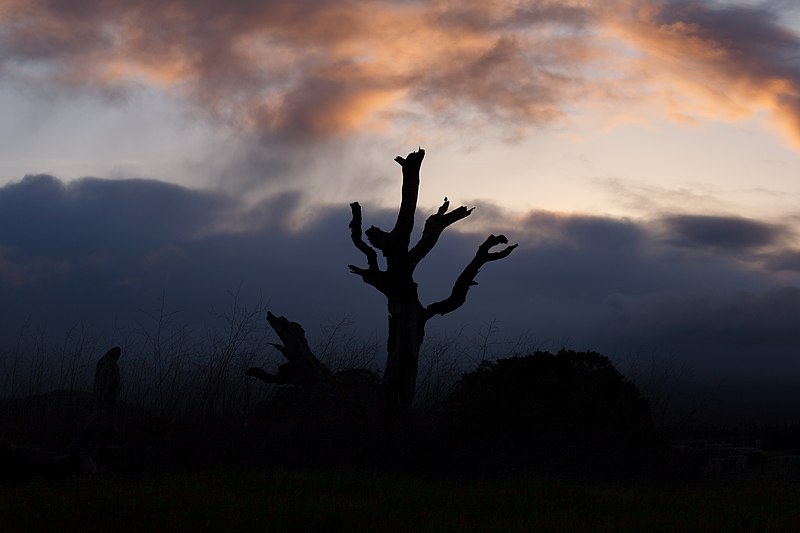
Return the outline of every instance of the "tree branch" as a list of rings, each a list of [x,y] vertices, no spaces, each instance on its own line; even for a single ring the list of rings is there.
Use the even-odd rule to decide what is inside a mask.
[[[475,279],[481,267],[487,263],[507,257],[519,245],[515,244],[508,246],[497,252],[490,252],[491,247],[509,243],[505,235],[490,235],[478,248],[475,256],[458,277],[449,296],[445,299],[431,304],[426,307],[426,320],[435,315],[444,315],[457,309],[465,303],[468,292],[471,286],[477,285]]]
[[[419,241],[409,252],[409,259],[412,266],[416,266],[433,248],[436,244],[440,236],[446,228],[456,222],[465,218],[471,214],[474,208],[468,209],[464,205],[452,211],[448,212],[449,204],[447,197],[436,213],[428,217],[425,223],[422,235]]]
[[[374,287],[382,293],[387,294],[388,287],[386,279],[386,273],[380,270],[374,271],[370,269],[366,269],[360,268],[354,265],[347,265],[351,272],[361,277],[363,282]]]
[[[351,232],[351,238],[356,248],[366,256],[369,268],[365,269],[352,265],[347,265],[351,272],[361,277],[364,282],[376,288],[381,292],[385,292],[385,273],[380,270],[377,259],[377,252],[364,241],[362,235],[362,217],[360,204],[358,202],[350,203],[352,214],[352,219],[349,225]],[[379,230],[373,226],[367,231],[370,233],[374,230]]]
[[[350,204],[352,215],[352,219],[349,225],[351,232],[351,239],[357,249],[361,251],[367,258],[369,269],[374,270],[379,270],[376,251],[364,242],[362,235],[362,219],[361,206],[357,201]]]
[[[391,233],[388,233],[375,226],[372,226],[367,229],[365,233],[371,245],[380,250],[385,257],[391,254],[393,241]]]
[[[416,151],[408,154],[405,158],[398,156],[394,159],[402,168],[403,179],[401,203],[396,223],[390,234],[398,239],[403,249],[407,250],[414,224],[414,218],[417,204],[420,181],[420,168],[426,152],[420,148]]]

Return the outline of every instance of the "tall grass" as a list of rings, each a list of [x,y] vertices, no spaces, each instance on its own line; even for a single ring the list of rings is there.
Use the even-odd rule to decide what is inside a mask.
[[[59,391],[49,396],[50,407],[80,425],[88,394],[92,391],[95,366],[100,356],[113,345],[120,345],[124,354],[119,362],[122,376],[121,403],[136,410],[142,417],[161,420],[160,426],[179,424],[185,429],[192,426],[200,433],[220,432],[243,423],[253,404],[268,397],[274,391],[245,376],[245,370],[256,361],[269,366],[281,364],[267,343],[273,338],[264,321],[266,311],[263,304],[243,305],[235,294],[229,307],[211,315],[204,329],[193,328],[182,322],[180,313],[169,310],[163,299],[156,312],[144,314],[132,330],[118,330],[109,340],[82,324],[70,328],[62,336],[53,338],[44,327],[25,326],[11,345],[0,349],[0,398],[21,398]],[[19,421],[32,413],[23,413],[26,403],[16,403],[12,419]],[[9,428],[0,426],[0,438],[10,439]],[[25,427],[35,427],[34,420],[26,420]],[[24,444],[37,444],[34,440],[26,440]]]
[[[164,296],[153,312],[142,312],[132,329],[119,328],[111,334],[100,335],[84,324],[76,324],[56,338],[44,327],[28,323],[10,345],[0,346],[0,398],[26,397],[53,391],[91,391],[96,360],[112,345],[121,345],[123,355],[119,361],[122,377],[121,402],[135,406],[156,417],[169,421],[191,421],[203,425],[241,423],[254,404],[269,398],[276,389],[245,376],[245,370],[253,365],[275,370],[286,361],[268,344],[277,340],[265,322],[266,307],[261,301],[246,306],[235,293],[228,308],[210,313],[208,322],[202,329],[183,322],[181,312],[170,309]],[[421,353],[415,409],[423,413],[434,410],[443,400],[463,372],[474,367],[480,360],[507,354],[509,349],[523,351],[519,344],[496,340],[496,324],[490,323],[467,336],[463,330],[429,335]],[[349,368],[365,368],[380,373],[385,355],[385,340],[378,332],[366,337],[358,333],[351,320],[346,317],[314,328],[307,327],[311,345],[317,357],[334,372]]]
[[[257,365],[273,372],[286,361],[268,344],[277,340],[265,321],[266,307],[260,300],[246,305],[235,292],[227,308],[210,312],[205,327],[191,326],[183,321],[181,312],[171,309],[163,296],[151,312],[142,312],[132,328],[117,327],[112,334],[100,335],[84,324],[77,324],[58,336],[53,336],[45,327],[28,324],[11,344],[0,349],[0,398],[23,398],[57,390],[55,410],[68,407],[67,415],[78,426],[83,415],[74,404],[91,392],[96,361],[111,346],[120,345],[123,354],[119,361],[122,379],[120,402],[136,409],[159,427],[180,425],[182,431],[207,439],[217,438],[245,425],[258,404],[269,399],[279,389],[245,376],[247,368]],[[415,409],[423,415],[433,412],[447,396],[462,372],[474,365],[475,346],[480,346],[479,359],[490,357],[495,346],[508,346],[494,341],[495,327],[491,324],[473,336],[465,335],[462,330],[449,334],[430,335],[421,356]],[[385,339],[377,333],[365,338],[347,317],[315,327],[306,325],[314,353],[334,372],[348,368],[365,368],[380,373],[385,355]],[[0,438],[11,438],[0,426]]]

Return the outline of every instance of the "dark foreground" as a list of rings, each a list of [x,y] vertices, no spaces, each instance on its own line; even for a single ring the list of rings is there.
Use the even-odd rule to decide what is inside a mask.
[[[647,481],[590,483],[540,478],[513,478],[489,480],[429,480],[348,472],[318,473],[217,468],[199,473],[187,473],[128,479],[101,478],[36,481],[10,486],[0,486],[0,531],[225,531],[451,531],[460,533],[474,531],[720,531],[800,531],[800,465],[773,458],[748,474],[684,484]]]

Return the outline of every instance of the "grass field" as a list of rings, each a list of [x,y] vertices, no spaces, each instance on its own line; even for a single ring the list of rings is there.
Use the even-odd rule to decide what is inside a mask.
[[[326,473],[251,471],[224,469],[137,479],[76,479],[53,482],[37,481],[21,485],[0,487],[0,531],[354,531],[375,532],[408,531],[422,532],[545,531],[695,531],[699,532],[772,531],[800,531],[800,483],[769,475],[680,485],[649,482],[618,483],[581,483],[559,480],[521,478],[483,481],[427,480],[345,472]]]

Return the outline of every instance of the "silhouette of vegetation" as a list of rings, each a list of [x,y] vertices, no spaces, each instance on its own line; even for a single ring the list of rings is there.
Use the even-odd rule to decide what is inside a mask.
[[[477,285],[475,279],[481,267],[487,263],[507,257],[518,245],[510,245],[497,252],[489,252],[494,247],[509,242],[504,235],[490,235],[478,248],[476,255],[457,278],[449,297],[425,306],[419,300],[417,284],[414,280],[414,270],[434,247],[445,228],[471,215],[472,211],[463,205],[449,212],[449,202],[446,197],[436,213],[427,218],[419,241],[411,247],[411,241],[420,183],[420,169],[426,151],[420,149],[404,157],[398,156],[394,159],[402,168],[402,182],[401,203],[394,228],[389,233],[373,225],[364,232],[370,244],[363,241],[361,205],[357,202],[351,203],[352,219],[350,223],[351,238],[356,248],[364,254],[369,265],[365,268],[349,265],[351,271],[387,297],[389,326],[387,345],[387,360],[382,382],[384,409],[389,418],[403,418],[410,413],[415,392],[419,358],[427,321],[434,316],[450,313],[463,305],[470,287]],[[386,262],[386,269],[380,269],[377,252],[381,252]]]
[[[4,442],[0,448],[0,479],[11,481],[33,477],[57,478],[80,473],[93,474],[97,472],[96,455],[110,440],[114,433],[115,420],[117,413],[117,399],[120,388],[120,379],[117,361],[121,354],[120,347],[112,347],[97,363],[92,397],[69,394],[67,400],[73,402],[72,409],[77,413],[82,400],[84,412],[88,405],[94,405],[86,418],[79,421],[76,428],[68,432],[55,430],[42,423],[46,416],[45,412],[39,412],[32,427],[28,428],[28,439],[33,432],[49,431],[49,438],[62,439],[57,447],[49,448],[27,445],[12,445]],[[50,411],[53,407],[52,398],[59,396],[51,394],[39,398],[43,411]],[[63,418],[57,416],[53,422],[63,423]],[[69,434],[69,444],[64,442],[64,436]]]
[[[254,442],[258,464],[277,464],[306,467],[373,466],[375,462],[376,446],[380,424],[380,380],[378,374],[365,369],[347,369],[332,375],[328,381],[311,386],[292,385],[279,389],[273,398],[257,406],[250,421],[251,430],[259,435],[259,441]]]
[[[507,466],[542,468],[549,465],[559,468],[591,468],[586,462],[595,459],[604,462],[598,466],[619,465],[635,446],[649,443],[653,436],[653,428],[648,403],[634,384],[623,377],[607,357],[592,351],[581,352],[562,350],[554,355],[547,352],[537,351],[526,356],[482,362],[477,370],[464,374],[447,402],[442,417],[442,423],[448,447],[461,454],[460,461],[481,463],[492,468]]]
[[[97,473],[124,476],[193,470],[226,464],[331,469],[349,468],[416,475],[477,478],[533,473],[587,479],[652,476],[665,480],[705,479],[710,476],[741,475],[773,468],[786,451],[769,451],[764,428],[754,428],[743,441],[740,430],[729,435],[716,430],[700,439],[687,431],[670,443],[654,433],[645,399],[605,356],[592,352],[531,353],[526,356],[485,362],[456,381],[453,367],[447,366],[450,386],[437,387],[435,405],[416,405],[415,416],[402,424],[388,423],[382,414],[381,385],[378,373],[360,368],[328,373],[328,368],[345,368],[353,358],[339,349],[340,341],[327,339],[319,351],[329,356],[304,368],[320,366],[319,372],[276,372],[274,376],[319,376],[323,379],[268,379],[268,387],[244,376],[267,343],[260,331],[240,336],[248,342],[230,348],[217,337],[204,360],[176,375],[173,386],[180,403],[166,411],[152,401],[155,388],[140,381],[152,361],[140,348],[138,358],[126,346],[118,399],[105,402],[116,410],[105,436],[89,457],[96,459]],[[0,445],[0,477],[19,479],[87,476],[93,466],[81,454],[66,453],[98,408],[96,394],[68,390],[0,401],[0,438],[9,443]],[[296,339],[306,339],[300,326],[270,314],[272,321],[289,327]],[[70,377],[67,381],[90,385],[91,380]],[[282,354],[295,341],[282,339]],[[193,349],[205,354],[203,345],[191,343]],[[93,368],[91,361],[73,367]],[[191,353],[178,345],[176,353]],[[459,347],[441,353],[462,352]],[[211,390],[218,400],[209,401]]]
[[[380,377],[367,369],[346,369],[334,374],[313,354],[301,325],[268,312],[267,321],[284,344],[269,343],[287,360],[274,374],[257,367],[250,367],[245,374],[268,384],[289,386],[278,390],[274,397],[258,406],[251,420],[252,427],[260,429],[264,440],[261,444],[269,449],[271,461],[295,465],[316,466],[363,463],[365,458],[370,456],[378,425]]]

